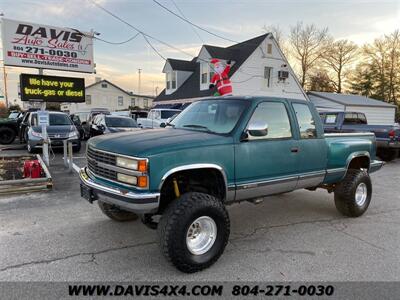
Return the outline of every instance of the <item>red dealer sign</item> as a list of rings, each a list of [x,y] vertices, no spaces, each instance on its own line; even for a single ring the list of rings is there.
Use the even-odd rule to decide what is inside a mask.
[[[94,69],[93,54],[93,42],[90,34],[81,32],[70,28],[63,28],[18,21],[6,19],[2,19],[2,30],[3,50],[4,64],[10,66],[28,67],[61,70],[68,71],[92,73]]]

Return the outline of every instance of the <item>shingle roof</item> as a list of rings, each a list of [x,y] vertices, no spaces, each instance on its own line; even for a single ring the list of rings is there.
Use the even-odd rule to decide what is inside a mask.
[[[364,106],[381,107],[391,107],[395,108],[396,106],[383,101],[378,100],[370,98],[364,96],[349,94],[341,94],[325,92],[316,92],[312,91],[307,93],[311,99],[313,96],[321,98],[335,102],[344,105]]]
[[[264,40],[269,34],[268,33],[254,38],[225,48],[207,45],[204,45],[211,57],[227,60],[234,60],[229,76],[231,77]],[[214,92],[210,90],[200,90],[200,63],[196,63],[197,57],[191,60],[193,61],[175,60],[168,59],[169,62],[174,61],[178,61],[178,67],[182,64],[186,66],[190,63],[194,66],[193,72],[183,84],[174,92],[168,95],[165,94],[165,89],[155,98],[154,102],[162,101],[194,98],[211,96]],[[177,68],[176,68],[176,70],[182,70]],[[175,68],[171,65],[174,70]]]
[[[192,71],[193,72],[196,66],[196,62],[194,60],[190,61],[175,59],[170,59],[169,57],[168,61],[170,64],[173,70],[190,71]]]

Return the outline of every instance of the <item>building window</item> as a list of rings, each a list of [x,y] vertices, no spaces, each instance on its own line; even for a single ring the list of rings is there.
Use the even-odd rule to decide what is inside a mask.
[[[264,76],[266,87],[270,87],[271,85],[271,79],[272,71],[272,67],[264,67]]]
[[[166,75],[166,88],[167,90],[172,89],[176,89],[176,72],[174,71],[170,72],[167,72]]]
[[[101,86],[103,88],[107,88],[108,87],[107,83],[102,83]]]
[[[91,105],[91,95],[86,95],[85,100],[85,104],[87,105]]]
[[[118,106],[123,106],[123,96],[118,96]]]
[[[267,44],[267,54],[272,54],[272,44],[268,43],[270,44]]]
[[[134,107],[136,106],[135,99],[136,98],[131,98],[131,106]]]
[[[202,63],[201,66],[201,84],[207,84],[209,81],[208,77],[209,73],[208,64],[204,63]]]
[[[148,99],[143,99],[143,103],[145,108],[149,107],[148,106]]]

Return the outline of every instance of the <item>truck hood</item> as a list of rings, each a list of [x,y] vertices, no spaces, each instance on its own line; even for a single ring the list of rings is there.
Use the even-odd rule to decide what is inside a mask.
[[[160,128],[162,129],[152,129],[135,131],[129,132],[117,133],[110,135],[103,135],[92,138],[88,141],[88,146],[96,148],[100,150],[132,156],[146,157],[160,153],[180,150],[186,148],[195,148],[205,146],[211,146],[215,145],[228,144],[233,142],[233,138],[229,136],[225,136],[192,130],[170,129]]]

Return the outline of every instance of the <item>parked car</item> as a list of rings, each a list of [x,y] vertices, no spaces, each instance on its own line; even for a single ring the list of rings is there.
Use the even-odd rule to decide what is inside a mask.
[[[147,118],[148,114],[148,111],[146,110],[131,110],[130,113],[131,113],[131,117],[135,120],[137,121],[138,118]]]
[[[169,118],[174,116],[176,114],[181,112],[181,110],[173,109],[151,109],[149,113],[147,117],[148,118],[138,118],[137,121],[139,127],[146,128],[157,128],[165,126],[166,123]]]
[[[83,128],[85,136],[84,135],[84,139],[88,139],[90,136],[90,131],[91,125],[95,116],[99,114],[104,114],[109,115],[110,113],[111,112],[107,109],[103,108],[94,108],[89,111],[84,113],[87,113],[86,117],[86,121],[81,118],[82,129]],[[83,113],[83,112],[79,112],[79,113],[74,113],[79,115],[81,113]]]
[[[129,117],[118,116],[98,114],[93,120],[90,130],[90,135],[91,137],[104,134],[120,132],[131,131],[138,130],[138,126],[135,120]]]
[[[323,122],[325,132],[329,133],[344,132],[342,133],[361,132],[372,132],[376,135],[377,153],[378,156],[385,161],[390,161],[394,159],[398,156],[400,147],[400,127],[398,124],[388,125],[368,125],[367,119],[364,113],[354,112],[320,112],[320,115]]]
[[[158,228],[160,246],[165,256],[181,271],[191,273],[207,268],[218,260],[228,242],[230,231],[230,223],[226,205],[242,201],[257,203],[266,196],[283,193],[304,188],[312,191],[321,188],[334,193],[334,199],[337,210],[344,215],[357,218],[367,211],[372,195],[372,186],[369,174],[380,169],[383,163],[375,158],[375,137],[373,133],[338,133],[324,134],[322,123],[312,103],[302,100],[262,97],[221,97],[201,100],[193,103],[179,114],[165,130],[144,130],[135,134],[123,133],[111,137],[101,136],[89,140],[87,151],[88,166],[80,170],[81,195],[90,202],[97,200],[102,212],[111,219],[118,221],[134,220],[140,215],[143,222],[151,228]]]
[[[67,114],[60,112],[49,112],[49,126],[46,127],[47,133],[50,140],[50,145],[52,148],[63,147],[63,141],[68,140],[72,142],[74,152],[75,151],[79,151],[81,147],[81,144],[78,130],[77,130],[69,116]],[[30,114],[27,127],[27,148],[28,152],[32,153],[38,148],[42,148],[43,143],[42,128],[38,124],[38,116],[36,111]]]

